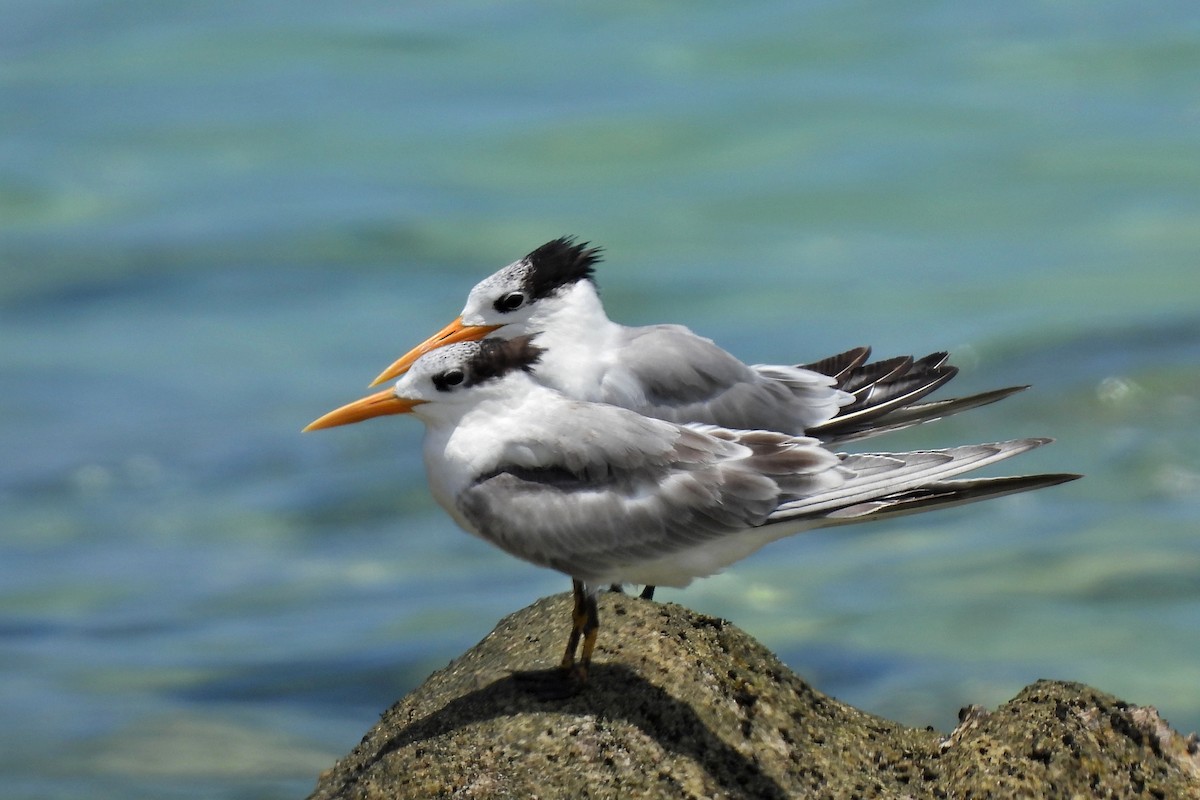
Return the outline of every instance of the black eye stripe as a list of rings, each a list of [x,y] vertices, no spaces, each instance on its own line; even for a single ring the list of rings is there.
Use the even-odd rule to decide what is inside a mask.
[[[464,391],[516,372],[530,372],[539,360],[543,350],[532,343],[533,335],[524,335],[508,340],[492,338],[471,344],[451,345],[461,353],[461,359],[449,359],[438,365],[440,371],[433,372],[429,379],[438,392],[448,392]]]
[[[432,378],[435,388],[439,391],[448,391],[453,387],[462,384],[465,379],[465,373],[459,369],[450,369]]]
[[[523,292],[516,291],[507,293],[496,300],[493,305],[498,312],[507,312],[516,310],[525,304],[525,296]]]

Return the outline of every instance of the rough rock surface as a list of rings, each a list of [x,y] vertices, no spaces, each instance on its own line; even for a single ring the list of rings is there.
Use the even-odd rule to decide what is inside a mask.
[[[387,711],[354,751],[321,776],[313,798],[904,798],[1200,798],[1200,762],[1195,737],[1181,738],[1151,708],[1133,706],[1080,684],[1039,681],[997,710],[963,709],[961,725],[949,735],[908,728],[862,712],[816,692],[753,639],[729,623],[675,606],[607,593],[600,598],[601,632],[590,684],[574,697],[540,700],[511,672],[558,663],[572,605],[568,594],[547,598],[504,619],[485,639]]]

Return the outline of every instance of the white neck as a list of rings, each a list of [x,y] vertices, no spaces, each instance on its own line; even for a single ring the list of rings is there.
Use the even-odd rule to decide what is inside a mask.
[[[512,374],[490,385],[471,389],[477,394],[471,404],[437,404],[419,405],[414,412],[427,425],[423,448],[430,488],[435,498],[464,528],[471,529],[458,515],[455,500],[459,492],[502,462],[536,464],[536,453],[513,453],[514,443],[531,442],[531,428],[536,434],[536,422],[546,414],[554,418],[565,398],[524,374]]]
[[[538,380],[574,399],[597,401],[601,399],[597,391],[601,377],[610,366],[604,357],[612,340],[622,331],[622,326],[609,320],[593,283],[589,281],[578,281],[554,297],[543,300],[526,324],[526,331],[539,334],[534,343],[547,349],[535,370]]]

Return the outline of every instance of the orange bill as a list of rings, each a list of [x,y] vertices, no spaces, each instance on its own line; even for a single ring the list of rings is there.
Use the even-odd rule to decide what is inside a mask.
[[[461,316],[456,318],[445,327],[408,352],[379,375],[370,385],[372,387],[391,379],[395,378],[407,371],[418,358],[430,351],[453,343],[480,340],[502,325],[464,325]]]
[[[374,417],[395,414],[410,413],[415,406],[428,401],[397,398],[390,388],[343,406],[328,413],[306,426],[304,432],[355,423]]]

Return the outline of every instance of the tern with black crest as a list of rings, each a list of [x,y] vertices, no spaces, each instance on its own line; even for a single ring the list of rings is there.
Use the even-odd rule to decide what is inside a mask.
[[[708,423],[736,429],[759,429],[814,436],[834,445],[939,418],[1000,399],[1027,387],[1010,387],[960,398],[919,402],[958,373],[943,351],[917,359],[907,355],[869,363],[870,349],[862,346],[811,363],[794,365],[747,365],[714,343],[679,325],[623,326],[607,318],[593,278],[601,250],[567,236],[546,243],[483,280],[471,290],[460,316],[388,367],[372,385],[398,377],[422,354],[449,344],[491,337],[508,338],[535,334],[546,352],[537,372],[539,381],[575,399],[618,405],[648,416],[681,423]]]
[[[761,430],[737,430],[705,424],[676,424],[609,404],[574,399],[540,381],[537,373],[552,354],[529,336],[454,343],[422,355],[393,387],[337,409],[307,426],[306,431],[410,412],[425,423],[424,457],[432,495],[462,528],[527,562],[559,571],[572,578],[575,603],[567,646],[557,672],[575,686],[586,679],[599,629],[595,593],[610,584],[688,585],[693,579],[712,575],[777,539],[817,528],[884,519],[1058,484],[1079,477],[1068,473],[967,479],[958,476],[1044,445],[1049,439],[1033,438],[914,452],[855,454],[836,453],[816,438]]]

